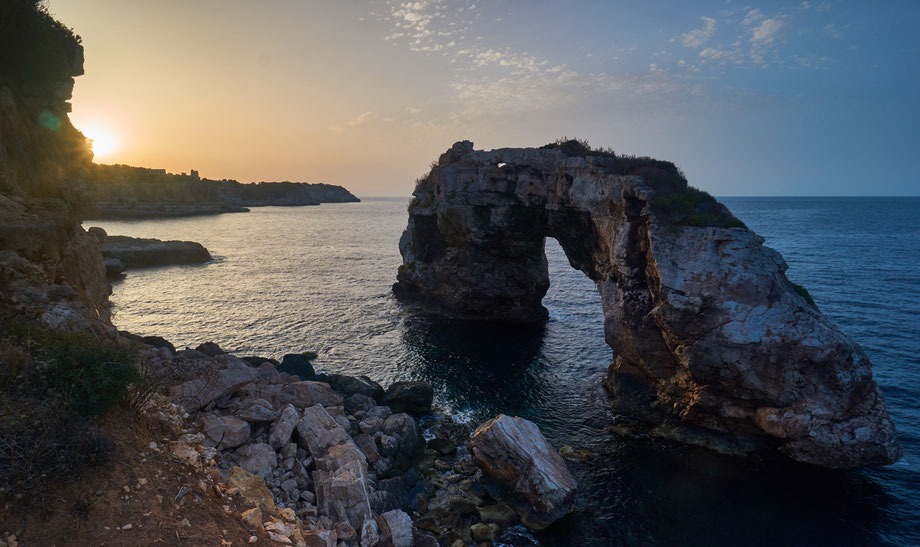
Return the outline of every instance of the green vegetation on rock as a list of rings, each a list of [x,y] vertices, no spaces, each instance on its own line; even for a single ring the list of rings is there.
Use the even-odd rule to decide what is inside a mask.
[[[730,228],[735,227],[746,228],[743,222],[733,216],[725,206],[720,203],[709,193],[689,185],[684,174],[673,162],[654,159],[646,156],[618,155],[610,148],[592,148],[586,140],[563,138],[540,148],[558,150],[567,156],[586,157],[597,157],[612,160],[603,164],[604,168],[617,174],[641,177],[648,186],[655,190],[655,194],[650,205],[652,209],[664,223],[674,226],[689,226]]]
[[[49,330],[24,321],[5,320],[0,326],[0,414],[0,492],[13,489],[19,491],[35,487],[49,477],[59,481],[75,478],[84,467],[104,462],[109,442],[95,422],[98,418],[116,409],[131,409],[143,404],[152,391],[153,381],[135,366],[136,348],[99,338],[90,333]]]
[[[808,304],[816,308],[818,308],[813,298],[805,286],[794,283],[793,282],[793,286],[796,292],[805,299]]]

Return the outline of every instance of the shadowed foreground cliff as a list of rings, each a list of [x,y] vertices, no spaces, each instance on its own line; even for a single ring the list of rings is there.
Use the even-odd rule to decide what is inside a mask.
[[[92,159],[89,143],[71,124],[68,115],[75,76],[83,74],[83,49],[72,32],[29,2],[14,0],[0,6],[0,151],[0,314],[6,318],[21,314],[46,326],[100,332],[109,329],[109,288],[97,242],[80,227],[79,211],[88,206],[89,198],[85,183]]]
[[[838,331],[785,275],[785,260],[711,197],[689,186],[673,164],[645,158],[619,158],[611,153],[571,155],[562,147],[477,151],[466,141],[456,143],[418,184],[409,211],[409,224],[399,244],[404,259],[393,293],[432,312],[462,318],[522,322],[544,321],[547,312],[540,303],[549,285],[544,248],[545,237],[557,238],[572,265],[596,281],[605,313],[605,336],[615,355],[606,382],[618,411],[633,417],[651,433],[734,453],[781,453],[797,461],[838,468],[892,463],[902,455],[882,394],[872,378],[871,363],[861,348]]]

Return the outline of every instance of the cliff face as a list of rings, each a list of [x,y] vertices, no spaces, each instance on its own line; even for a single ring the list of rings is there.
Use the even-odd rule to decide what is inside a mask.
[[[323,203],[354,202],[360,201],[343,187],[325,184],[312,184],[296,182],[266,182],[243,184],[233,180],[220,180],[200,179],[196,176],[168,174],[164,171],[120,165],[94,165],[89,184],[93,203],[92,218],[146,218],[247,211],[246,207],[316,205]]]
[[[861,348],[847,338],[795,289],[785,276],[786,264],[778,252],[763,246],[763,238],[740,226],[721,205],[708,205],[710,213],[675,216],[673,206],[693,189],[663,189],[650,170],[645,178],[617,174],[615,158],[568,156],[560,150],[514,149],[475,151],[469,141],[455,144],[416,188],[400,250],[404,258],[393,293],[432,312],[455,317],[510,321],[540,321],[547,315],[540,302],[549,285],[543,238],[556,237],[572,265],[595,281],[602,297],[606,340],[615,354],[606,380],[617,410],[639,419],[656,434],[733,453],[779,452],[795,460],[832,467],[893,463],[902,454],[881,393],[872,378],[871,364]]]
[[[22,2],[11,2],[2,7],[4,46],[19,32],[27,32],[16,45],[19,58],[9,59],[4,55],[0,67],[0,316],[23,314],[50,326],[102,332],[110,329],[108,296],[110,292],[97,242],[80,227],[80,215],[90,203],[83,184],[93,156],[85,137],[71,125],[68,115],[74,76],[84,73],[82,48],[69,32],[42,33],[61,28],[49,26],[39,19],[34,30],[18,18]],[[23,65],[23,59],[39,60],[49,58],[38,71]]]

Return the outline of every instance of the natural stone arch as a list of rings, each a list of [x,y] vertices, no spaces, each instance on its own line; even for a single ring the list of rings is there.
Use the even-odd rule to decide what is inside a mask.
[[[607,155],[578,157],[552,149],[502,149],[476,152],[469,141],[456,143],[417,185],[400,247],[404,260],[394,286],[396,297],[449,317],[517,322],[543,321],[547,316],[541,302],[549,286],[543,238],[557,238],[571,263],[597,283],[605,317],[605,337],[615,356],[606,381],[617,409],[640,419],[655,434],[734,453],[780,452],[796,460],[833,467],[892,463],[902,454],[881,393],[871,375],[871,364],[862,349],[843,335],[786,279],[784,259],[707,195],[683,218],[672,205],[694,194],[673,165],[648,159],[636,176],[622,175],[624,164],[638,160]]]

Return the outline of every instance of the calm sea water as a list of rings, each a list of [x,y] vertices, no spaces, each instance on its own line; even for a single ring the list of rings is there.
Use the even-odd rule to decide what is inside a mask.
[[[396,243],[407,221],[406,200],[366,199],[363,203],[290,208],[256,208],[250,213],[167,220],[95,222],[112,234],[200,241],[218,258],[214,263],[133,271],[114,287],[115,324],[138,334],[164,336],[181,348],[212,340],[241,355],[276,356],[306,350],[318,351],[317,369],[368,375],[385,385],[400,378],[431,381],[439,404],[477,422],[503,412],[535,420],[555,446],[570,445],[599,454],[592,462],[571,464],[581,486],[578,510],[539,537],[543,545],[920,545],[920,278],[920,198],[724,198],[723,202],[787,258],[790,279],[808,287],[822,311],[864,347],[874,364],[875,376],[885,394],[905,451],[902,461],[886,468],[848,472],[827,471],[799,465],[764,465],[654,439],[624,440],[604,430],[612,419],[600,381],[612,355],[604,340],[600,299],[591,281],[570,267],[556,241],[548,240],[546,249],[552,284],[545,301],[551,317],[542,329],[500,329],[411,317],[389,293],[400,259]]]

